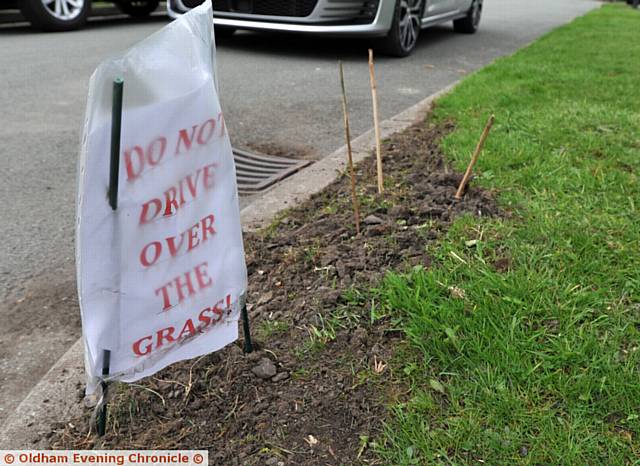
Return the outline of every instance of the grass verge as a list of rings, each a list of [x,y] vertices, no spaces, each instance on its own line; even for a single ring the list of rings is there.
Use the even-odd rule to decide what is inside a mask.
[[[405,402],[393,406],[394,418],[377,448],[387,464],[463,463],[508,464],[638,464],[640,453],[640,351],[640,229],[638,225],[640,150],[640,14],[622,5],[608,5],[553,32],[513,56],[501,60],[464,81],[452,94],[440,100],[435,116],[437,120],[454,119],[458,128],[443,141],[445,152],[459,169],[465,165],[489,113],[496,113],[497,123],[480,160],[478,184],[499,190],[502,206],[514,213],[509,219],[460,218],[430,252],[436,261],[430,269],[416,268],[411,274],[389,274],[376,292],[384,309],[395,318],[410,342],[397,363],[412,388]]]

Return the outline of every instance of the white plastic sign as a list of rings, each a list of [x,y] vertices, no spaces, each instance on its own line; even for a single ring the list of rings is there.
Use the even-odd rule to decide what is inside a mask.
[[[94,393],[101,376],[104,349],[111,352],[109,380],[131,382],[154,373],[171,363],[215,351],[237,339],[239,313],[247,285],[233,156],[215,86],[211,2],[207,1],[119,57],[103,63],[95,72],[91,81],[80,163],[77,228],[77,254],[78,282],[88,378],[87,393]],[[112,84],[116,77],[124,79],[124,94],[117,211],[112,211],[107,199],[109,178]]]

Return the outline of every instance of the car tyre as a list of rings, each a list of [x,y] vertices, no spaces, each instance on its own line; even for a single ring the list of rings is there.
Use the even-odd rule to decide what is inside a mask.
[[[222,26],[218,26],[214,25],[214,30],[215,36],[217,40],[223,40],[223,41],[231,38],[231,36],[235,33],[236,29],[234,28]]]
[[[453,21],[454,30],[459,33],[472,34],[478,30],[482,12],[483,4],[483,0],[473,0],[472,4],[464,18]]]
[[[411,54],[415,47],[421,30],[422,17],[424,6],[424,0],[397,0],[392,25],[386,37],[380,40],[377,47],[384,54],[396,57],[405,57]]]
[[[139,18],[148,16],[158,8],[160,0],[122,0],[116,3],[117,7],[124,13],[132,17]]]
[[[55,32],[73,30],[81,27],[85,24],[91,9],[91,0],[22,0],[20,3],[21,12],[33,27],[41,30]]]

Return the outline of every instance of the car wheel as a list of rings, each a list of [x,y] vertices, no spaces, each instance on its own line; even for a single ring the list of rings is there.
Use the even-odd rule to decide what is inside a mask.
[[[386,37],[380,40],[378,47],[382,52],[388,55],[398,57],[404,57],[410,55],[417,43],[421,28],[424,0],[397,0],[396,5],[393,22],[390,30]]]
[[[124,13],[130,16],[135,17],[144,17],[149,15],[159,7],[160,0],[122,0],[116,3],[117,7]]]
[[[215,26],[215,20],[214,23],[214,31],[216,39],[221,40],[225,40],[231,38],[231,36],[235,33],[236,29],[230,27],[220,26]]]
[[[478,30],[482,12],[483,4],[483,0],[473,0],[472,4],[468,11],[466,17],[453,21],[454,29],[457,32],[469,34],[475,33]]]
[[[90,12],[91,0],[21,0],[20,7],[22,13],[33,27],[46,31],[64,31],[76,29],[84,25]]]

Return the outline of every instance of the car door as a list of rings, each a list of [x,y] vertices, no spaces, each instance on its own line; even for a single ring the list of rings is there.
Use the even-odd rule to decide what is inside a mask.
[[[458,10],[459,6],[460,0],[426,0],[425,19],[437,19],[437,17],[443,16],[454,12]]]
[[[191,9],[203,3],[205,0],[167,0],[167,10],[170,17],[174,18],[180,15],[185,13]]]

